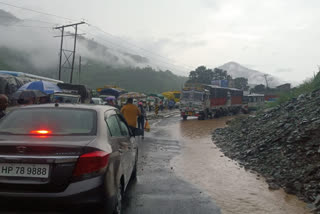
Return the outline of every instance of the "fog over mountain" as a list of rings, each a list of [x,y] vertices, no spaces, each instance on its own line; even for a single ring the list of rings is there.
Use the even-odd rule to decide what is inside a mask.
[[[168,71],[168,67],[159,62],[138,53],[111,39],[108,40],[100,35],[94,35],[92,27],[83,25],[79,27],[80,31],[77,40],[77,46],[75,66],[75,71],[73,77],[73,83],[79,83],[84,84],[92,88],[97,88],[107,84],[117,85],[130,91],[149,92],[159,93],[164,91],[180,89],[188,78],[176,75],[170,71]],[[10,70],[24,72],[58,79],[58,66],[60,42],[60,37],[54,37],[59,35],[61,31],[53,30],[54,26],[48,27],[49,22],[45,21],[41,22],[39,18],[20,20],[10,13],[0,10],[0,29],[1,33],[0,46],[0,70]],[[66,36],[64,39],[64,49],[73,50],[74,32],[65,31]],[[70,70],[65,68],[62,71],[62,80],[66,82],[70,82]],[[78,70],[78,58],[80,54],[82,57],[82,66],[81,79]]]
[[[266,85],[265,77],[266,73],[261,72],[256,70],[253,70],[239,64],[240,63],[234,62],[229,62],[219,67],[220,68],[229,72],[227,73],[229,74],[234,78],[240,77],[244,77],[248,79],[249,84],[253,85],[262,84]],[[271,75],[267,74],[267,78],[270,87],[275,87],[281,84],[285,83],[285,81]]]
[[[60,43],[60,38],[53,38],[61,33],[53,28],[53,24],[49,25],[52,27],[40,27],[44,25],[48,26],[48,22],[41,23],[40,19],[20,19],[8,12],[0,9],[0,29],[2,33],[0,43],[0,56],[2,56],[1,64],[7,64],[19,69],[19,71],[47,75],[54,77],[58,67],[58,63]],[[119,40],[115,40],[111,38],[107,39],[99,34],[95,35],[91,32],[92,28],[84,25],[80,27],[80,35],[78,36],[77,53],[76,61],[80,54],[83,59],[83,64],[87,64],[90,61],[95,61],[103,64],[108,67],[112,66],[116,68],[135,67],[141,68],[150,67],[156,70],[170,70],[175,73],[174,66],[169,66],[166,62],[154,60],[154,56],[146,54],[142,55],[130,48],[126,48],[125,44],[120,44]],[[227,71],[233,78],[240,77],[245,77],[249,79],[249,84],[265,84],[264,73],[247,68],[235,62],[229,62],[219,67]],[[269,75],[268,80],[271,88],[285,82],[277,78]],[[73,45],[73,36],[67,36],[64,41],[64,48],[68,49],[72,49]],[[66,34],[73,34],[73,32],[66,32]],[[186,69],[183,71],[186,73],[190,71]],[[82,28],[86,30],[81,32]],[[30,70],[23,70],[27,68]]]
[[[58,64],[58,57],[60,45],[60,38],[53,38],[61,33],[60,31],[47,27],[40,27],[45,24],[31,20],[25,20],[19,19],[10,13],[0,9],[0,28],[1,34],[0,47],[9,49],[18,52],[26,58],[30,60],[34,67],[38,69],[57,68]],[[155,69],[167,70],[168,68],[157,62],[153,62],[148,58],[131,51],[117,44],[113,40],[100,39],[101,37],[95,37],[89,32],[83,35],[78,37],[77,51],[77,55],[81,55],[85,60],[88,59],[98,61],[110,66],[121,67],[144,67],[149,66]],[[73,37],[69,36],[64,38],[64,48],[72,50],[73,41]],[[64,34],[73,34],[73,32],[67,32]]]

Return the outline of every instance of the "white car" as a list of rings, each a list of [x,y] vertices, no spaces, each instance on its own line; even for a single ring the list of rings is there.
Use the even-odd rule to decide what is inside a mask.
[[[98,105],[104,105],[104,102],[101,98],[97,97],[99,98],[96,97],[94,98],[92,98],[93,104]]]
[[[55,93],[53,97],[54,102],[55,101],[58,101],[60,103],[67,103],[80,104],[81,102],[81,96],[76,94],[59,93]]]

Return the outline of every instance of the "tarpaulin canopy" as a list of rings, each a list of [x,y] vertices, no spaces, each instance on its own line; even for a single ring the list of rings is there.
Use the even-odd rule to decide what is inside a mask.
[[[161,99],[162,99],[166,98],[161,94],[156,94],[152,93],[147,96],[157,97]]]
[[[108,95],[115,96],[117,99],[123,92],[123,91],[118,89],[112,88],[105,88],[103,89],[99,92],[101,96],[102,95]]]
[[[28,79],[24,79],[10,75],[4,74],[0,74],[0,94],[5,94],[9,96],[15,92],[24,84],[30,80]]]
[[[123,94],[118,97],[121,98],[131,98],[140,99],[148,97],[145,95],[145,94],[137,92],[128,92],[130,93]]]

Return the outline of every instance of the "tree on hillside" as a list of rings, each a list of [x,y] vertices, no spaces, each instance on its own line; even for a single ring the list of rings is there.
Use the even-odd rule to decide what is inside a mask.
[[[210,69],[208,69],[204,66],[199,66],[199,67],[195,69],[196,70],[190,72],[189,77],[188,83],[196,83],[211,84],[211,81],[214,80],[228,80],[232,79],[230,75],[227,74],[227,71],[225,71],[221,69],[215,68],[214,70]]]
[[[243,77],[238,77],[240,78],[235,78],[234,81],[234,86],[235,88],[240,89],[246,91],[249,89],[248,83],[248,79]]]
[[[189,77],[188,83],[199,83],[210,84],[211,80],[213,76],[213,71],[210,69],[208,69],[204,66],[199,66],[199,67],[195,69],[196,70],[190,72]]]
[[[261,84],[260,84],[258,85],[257,85],[252,89],[251,90],[252,93],[264,93],[266,89],[265,85]]]
[[[227,71],[219,68],[215,68],[213,72],[213,80],[230,80],[233,78],[229,75],[228,75]]]

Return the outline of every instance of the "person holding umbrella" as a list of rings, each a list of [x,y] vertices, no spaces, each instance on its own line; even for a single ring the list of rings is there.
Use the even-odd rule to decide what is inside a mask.
[[[114,96],[110,96],[105,99],[106,100],[106,104],[104,105],[107,105],[115,107],[119,109],[119,107],[116,102],[116,98]]]
[[[44,97],[48,95],[43,92],[38,90],[19,90],[12,95],[12,99],[17,100],[20,105],[28,105],[35,104],[37,99],[41,97]]]
[[[0,94],[0,119],[5,116],[6,112],[5,114],[5,111],[8,105],[8,97],[6,95],[2,94]]]

